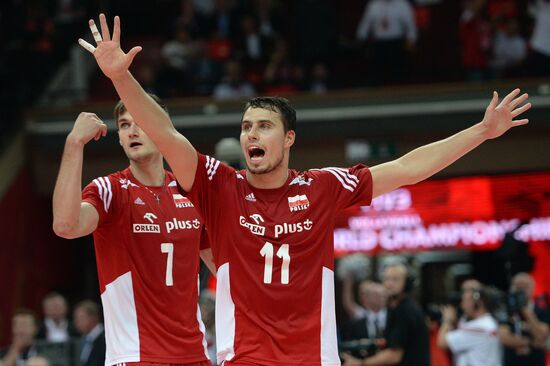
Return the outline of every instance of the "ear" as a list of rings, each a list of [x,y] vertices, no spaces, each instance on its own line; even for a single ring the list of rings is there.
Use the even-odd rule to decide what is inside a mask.
[[[295,132],[294,130],[290,130],[286,132],[284,146],[285,148],[289,148],[294,145],[295,139]]]

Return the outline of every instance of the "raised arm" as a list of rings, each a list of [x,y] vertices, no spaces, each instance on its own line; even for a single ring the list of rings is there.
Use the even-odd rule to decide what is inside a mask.
[[[58,176],[53,195],[53,230],[59,236],[69,239],[88,235],[96,229],[99,220],[99,216],[94,206],[81,200],[81,192],[82,186],[81,182],[84,146],[92,139],[96,140],[106,135],[107,129],[106,125],[93,113],[81,113],[76,120],[72,130],[67,137]]]
[[[530,103],[520,106],[528,98],[527,93],[519,96],[520,90],[516,88],[499,103],[497,92],[493,93],[493,98],[486,110],[483,120],[475,125],[445,139],[418,148],[395,160],[375,166],[371,168],[373,180],[373,198],[403,186],[417,183],[428,178],[451,164],[487,140],[498,137],[505,133],[508,129],[528,123],[528,119],[512,120],[532,107]]]
[[[136,122],[154,142],[171,167],[179,183],[185,191],[189,191],[193,184],[198,160],[196,151],[189,141],[175,129],[168,115],[143,89],[130,73],[129,68],[135,56],[141,51],[141,47],[135,47],[125,54],[120,47],[120,19],[117,15],[114,19],[113,34],[111,38],[105,15],[100,13],[101,35],[92,19],[88,22],[97,45],[97,48],[79,38],[79,44],[94,55],[98,65],[104,74],[111,79],[116,90],[128,111],[133,117]]]

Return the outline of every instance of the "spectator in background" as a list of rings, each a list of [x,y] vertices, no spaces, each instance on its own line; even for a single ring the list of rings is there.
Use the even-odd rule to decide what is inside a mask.
[[[101,317],[101,312],[98,304],[90,300],[86,300],[76,304],[73,315],[75,326],[81,335],[81,340],[79,350],[79,360],[81,366],[101,366],[105,365],[106,348],[105,333],[103,325],[100,321]]]
[[[342,338],[349,341],[366,339],[370,341],[369,349],[375,352],[377,343],[382,339],[386,323],[386,291],[382,284],[367,280],[360,283],[359,290],[359,299],[360,305],[354,302],[351,290],[351,278],[346,278],[344,283],[343,290],[344,299],[343,300],[344,306],[351,318],[354,319],[347,327]],[[361,354],[355,354],[355,356],[364,357],[368,354],[364,352]]]
[[[66,300],[60,293],[52,292],[45,296],[43,303],[43,308],[44,318],[37,335],[37,339],[44,339],[50,342],[65,342],[78,334],[67,317],[68,307]]]
[[[454,364],[458,366],[502,366],[499,341],[497,335],[498,323],[489,312],[490,301],[488,291],[477,282],[471,281],[463,285],[461,308],[464,313],[465,317],[458,322],[456,309],[450,305],[443,308],[442,323],[438,333],[437,343],[439,347],[450,350],[453,354]]]
[[[359,40],[367,43],[368,53],[372,61],[368,71],[370,83],[376,86],[388,83],[402,82],[406,80],[410,64],[410,52],[413,48],[417,40],[417,30],[413,8],[407,0],[371,0],[367,5],[357,28],[356,35]]]
[[[195,51],[194,42],[188,29],[183,27],[178,27],[175,31],[173,39],[164,44],[161,51],[163,65],[158,77],[159,91],[162,96],[166,96],[173,97],[182,94],[189,86],[189,71],[191,60]]]
[[[33,346],[34,338],[37,332],[37,320],[35,316],[31,311],[24,309],[19,309],[12,318],[12,342],[6,349],[0,350],[0,364],[3,366],[24,366],[27,359],[36,355],[36,351]]]
[[[312,67],[311,72],[309,86],[309,91],[314,94],[324,94],[328,91],[329,87],[329,75],[328,70],[325,64],[321,63],[317,63]]]
[[[237,61],[231,60],[225,63],[225,75],[222,82],[215,87],[213,95],[214,99],[221,100],[239,99],[253,96],[255,93],[254,87],[249,83],[243,79],[241,64]]]
[[[533,299],[535,282],[532,277],[526,273],[518,273],[513,277],[510,289],[510,295],[515,305],[512,310],[507,324],[504,324],[499,327],[499,334],[501,341],[505,347],[504,360],[505,366],[520,366],[524,365],[535,366],[545,366],[545,343],[550,333],[549,325],[550,319],[548,309],[538,306]]]
[[[244,15],[241,19],[240,24],[241,28],[239,34],[236,38],[234,44],[235,44],[234,55],[243,62],[244,66],[248,68],[252,67],[253,68],[260,66],[267,61],[269,48],[273,35],[270,28],[263,28],[268,30],[263,32],[258,26],[256,19],[251,15]]]
[[[489,56],[491,48],[491,31],[489,22],[485,18],[483,12],[484,12],[485,0],[464,0],[464,9],[460,19],[459,30],[460,39],[462,44],[462,65],[464,69],[466,80],[471,81],[478,81],[488,79],[488,74]]]
[[[519,76],[521,72],[521,67],[527,56],[527,45],[525,40],[519,33],[519,27],[517,19],[505,18],[502,25],[495,33],[493,47],[493,57],[491,62],[491,66],[493,70],[494,77],[499,78],[510,76]]]
[[[348,355],[344,355],[344,366],[369,366],[388,365],[411,366],[430,366],[430,352],[427,326],[423,312],[410,295],[414,285],[414,278],[410,270],[405,264],[397,262],[386,265],[383,272],[383,283],[388,296],[388,309],[386,325],[384,336],[386,340],[386,347],[375,355],[364,360],[360,360]]]
[[[550,0],[534,0],[530,11],[535,20],[534,28],[530,43],[532,51],[530,63],[530,68],[535,75],[540,76],[546,76],[550,75]]]
[[[264,94],[291,94],[300,89],[303,84],[304,75],[301,67],[292,63],[289,51],[289,46],[286,40],[279,36],[274,43],[274,48],[269,61],[264,71]]]

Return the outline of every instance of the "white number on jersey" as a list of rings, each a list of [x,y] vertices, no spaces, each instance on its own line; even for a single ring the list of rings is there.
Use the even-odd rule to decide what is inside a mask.
[[[173,278],[172,274],[173,262],[173,253],[174,247],[173,243],[162,243],[161,246],[161,252],[164,253],[168,253],[167,257],[166,272],[165,280],[166,286],[173,286]]]
[[[260,254],[265,257],[264,276],[264,283],[268,284],[272,283],[273,260],[274,248],[273,243],[266,242],[260,251]],[[289,284],[289,269],[290,261],[289,244],[282,244],[276,254],[278,258],[282,258],[281,277],[281,284]]]

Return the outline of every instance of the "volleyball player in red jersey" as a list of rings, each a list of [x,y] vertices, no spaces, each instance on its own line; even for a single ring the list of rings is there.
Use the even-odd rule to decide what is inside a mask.
[[[218,362],[227,365],[340,365],[337,351],[333,275],[333,235],[334,217],[339,210],[357,204],[367,205],[375,197],[403,186],[424,180],[447,166],[486,140],[500,136],[510,128],[527,123],[526,119],[512,120],[531,107],[529,103],[520,106],[528,97],[516,89],[499,103],[495,92],[481,122],[446,139],[418,148],[396,160],[369,168],[359,165],[349,168],[326,168],[300,172],[289,169],[289,153],[295,139],[295,111],[284,98],[255,97],[246,104],[242,119],[240,140],[247,167],[245,171],[236,171],[213,158],[198,153],[188,140],[175,129],[168,115],[151,100],[129,72],[129,66],[142,47],[135,47],[125,54],[120,47],[120,19],[115,16],[112,40],[105,16],[100,14],[101,36],[91,19],[90,24],[96,40],[97,48],[81,39],[79,43],[93,55],[104,74],[111,79],[120,97],[169,162],[179,182],[205,221],[212,243],[212,251],[218,273],[216,304],[216,327]]]
[[[81,181],[84,146],[93,138],[98,139],[106,134],[106,125],[93,113],[80,113],[67,139],[53,198],[54,230],[58,235],[67,238],[74,238],[93,233],[101,296],[103,307],[107,350],[106,365],[148,365],[153,364],[210,366],[206,350],[205,329],[201,319],[198,304],[199,253],[210,268],[215,271],[204,225],[193,205],[178,185],[173,174],[164,169],[162,156],[154,144],[135,122],[121,102],[114,108],[119,140],[130,162],[130,166],[123,170],[94,180],[81,191]]]

